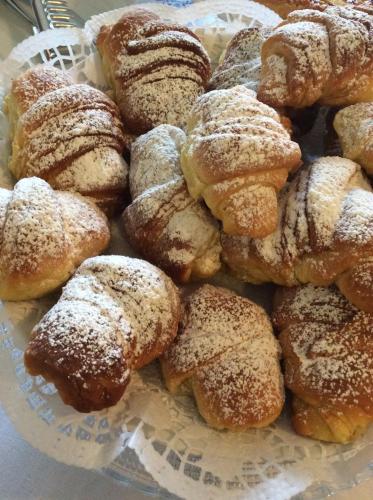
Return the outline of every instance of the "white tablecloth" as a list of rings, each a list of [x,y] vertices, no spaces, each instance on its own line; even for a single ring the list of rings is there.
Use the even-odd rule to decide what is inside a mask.
[[[100,500],[104,499],[109,500],[123,499],[130,500],[143,500],[148,497],[98,473],[67,466],[58,463],[39,452],[26,443],[14,429],[0,407],[0,500]],[[30,25],[1,2],[0,7],[0,58],[6,57],[12,47],[28,36],[32,34]],[[70,0],[70,6],[85,19],[103,10],[109,10],[127,3],[119,0],[91,1],[84,0],[79,2]],[[350,491],[341,493],[333,497],[333,500],[373,500],[373,480],[366,482]]]

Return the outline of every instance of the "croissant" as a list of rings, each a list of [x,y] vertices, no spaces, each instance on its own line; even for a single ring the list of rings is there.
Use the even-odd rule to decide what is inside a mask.
[[[125,210],[123,214],[124,229],[129,242],[141,255],[167,272],[175,280],[186,283],[191,277],[196,278],[210,277],[220,269],[220,235],[214,219],[202,206],[189,195],[180,167],[180,150],[185,141],[185,135],[183,131],[171,125],[161,125],[141,137],[133,144],[131,153],[130,188],[133,201]]]
[[[0,299],[16,301],[38,298],[56,289],[66,281],[84,259],[101,253],[109,244],[110,234],[107,219],[95,205],[81,196],[72,193],[55,191],[43,180],[36,178],[28,178],[19,181],[12,191],[0,188]]]
[[[285,364],[285,385],[293,392],[292,411],[292,423],[297,433],[319,440],[346,443],[353,440],[362,433],[373,420],[373,315],[360,311],[347,302],[335,287],[325,288],[308,285],[291,289],[280,289],[277,294],[273,316],[274,325],[282,331],[279,338],[282,347]]]
[[[291,11],[306,9],[324,10],[329,6],[343,6],[365,11],[371,13],[373,12],[371,0],[289,0],[285,1],[279,0],[256,0],[260,3],[271,9],[285,19]]]
[[[264,41],[270,34],[272,30],[264,27],[252,27],[243,29],[236,33],[230,41],[222,55],[219,64],[213,73],[209,86],[212,89],[224,89],[233,87],[237,85],[244,85],[248,88],[257,91],[260,79],[261,65],[261,47]]]
[[[339,137],[344,156],[359,163],[365,169],[367,173],[373,175],[373,103],[359,103],[340,110],[336,115],[334,121],[334,127]]]
[[[277,418],[281,412],[284,402],[283,381],[279,363],[280,351],[277,341],[273,335],[270,321],[263,309],[249,300],[222,288],[204,285],[186,299],[179,333],[175,341],[161,359],[162,370],[167,388],[174,394],[186,380],[190,384],[200,413],[209,425],[218,429],[243,430],[253,427],[267,426]]]
[[[287,106],[298,108],[309,106],[318,101],[323,104],[335,106],[373,100],[373,16],[354,9],[339,7],[328,7],[322,12],[311,10],[296,11],[289,14],[288,18],[276,28],[262,45],[262,67],[261,80],[258,91],[258,99],[274,107]]]
[[[258,101],[255,93],[243,86],[237,86],[231,89],[211,91],[198,99],[189,118],[187,140],[182,150],[181,165],[190,193],[194,198],[203,197],[215,217],[222,221],[224,230],[227,234],[238,234],[261,238],[275,230],[277,221],[277,193],[285,184],[289,171],[294,170],[300,164],[301,152],[299,146],[291,140],[289,134],[276,111]]]
[[[252,90],[257,91],[260,82],[261,64],[261,48],[265,40],[270,36],[272,29],[263,27],[253,27],[240,30],[231,40],[228,44],[226,49],[223,53],[219,65],[215,70],[210,81],[209,89],[225,89],[234,87],[236,85],[243,85]],[[286,109],[286,116],[292,119],[287,123],[287,118],[282,114],[284,110],[276,109],[281,115],[281,120],[283,124],[293,136],[302,136],[311,130],[318,112],[319,108],[316,106],[304,109]]]
[[[40,66],[30,69],[13,82],[11,92],[7,99],[6,108],[12,123],[15,127],[12,151],[9,167],[17,179],[34,176],[42,177],[55,189],[77,192],[88,197],[107,212],[112,212],[122,205],[127,181],[128,167],[121,155],[125,145],[126,139],[116,105],[102,92],[86,85],[72,83],[64,73],[58,70]]]
[[[186,118],[195,100],[206,88],[211,74],[209,58],[197,36],[186,26],[165,22],[155,14],[144,9],[133,9],[125,14],[113,26],[102,26],[96,42],[103,61],[104,70],[112,87],[125,124],[133,134],[139,135],[158,125],[165,123],[181,127],[185,126]]]
[[[223,258],[238,276],[250,282],[259,283],[271,281],[281,285],[292,286],[303,283],[325,286],[335,283],[351,303],[368,312],[373,312],[373,196],[372,189],[361,173],[360,166],[349,160],[336,157],[325,157],[317,160],[307,168],[302,169],[281,194],[277,231],[263,239],[222,235]]]
[[[31,375],[41,375],[48,381],[54,383],[65,403],[82,412],[98,410],[114,405],[121,398],[130,379],[131,372],[149,363],[163,352],[176,335],[180,311],[178,291],[170,279],[161,271],[147,262],[122,256],[111,256],[94,257],[85,261],[65,287],[59,301],[34,328],[24,358],[25,366]]]

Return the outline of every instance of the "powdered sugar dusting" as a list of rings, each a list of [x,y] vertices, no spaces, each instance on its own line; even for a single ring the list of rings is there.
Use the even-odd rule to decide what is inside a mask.
[[[162,125],[154,130],[138,138],[132,146],[131,151],[130,190],[132,199],[134,199],[146,190],[174,179],[178,179],[182,175],[180,165],[180,152],[185,140],[185,135],[182,130],[172,126]]]
[[[237,85],[244,85],[248,88],[256,91],[259,83],[261,67],[261,63],[260,52],[262,43],[270,33],[270,30],[266,28],[246,28],[238,32],[229,42],[222,59],[219,65],[214,72],[210,82],[210,88],[217,89],[231,88]]]
[[[342,207],[342,203],[346,196],[351,184],[349,181],[356,172],[356,164],[348,161],[339,160],[338,164],[338,168],[334,168],[334,158],[324,158],[322,162],[317,163],[311,168],[308,186],[307,201],[307,212],[312,220],[316,240],[314,246],[328,248],[332,245],[336,225],[340,218]]]
[[[41,177],[49,181],[54,188],[76,191],[100,201],[100,195],[105,195],[109,192],[122,194],[126,185],[127,165],[120,155],[124,146],[124,135],[117,108],[104,93],[85,85],[71,85],[50,92],[38,99],[20,119],[13,147],[13,154],[10,167],[17,178],[35,176]]]
[[[181,281],[187,281],[192,274],[207,276],[214,274],[220,266],[219,258],[220,250],[218,229],[212,218],[204,208],[189,195],[180,170],[180,150],[185,140],[185,135],[181,130],[169,125],[162,125],[142,136],[133,144],[132,151],[130,177],[130,186],[133,202],[124,212],[125,229],[131,244],[150,260],[166,270],[173,277]]]
[[[275,29],[263,45],[262,77],[259,89],[260,99],[274,106],[287,106],[303,107],[308,106],[319,100],[329,104],[343,104],[354,102],[359,92],[363,92],[370,84],[366,77],[371,74],[373,63],[372,34],[372,16],[366,13],[340,7],[328,7],[322,12],[314,10],[293,11],[282,24]],[[281,68],[285,64],[287,77],[284,79],[285,72]],[[283,60],[279,66],[280,56]]]
[[[159,345],[166,344],[171,341],[176,332],[178,317],[178,303],[177,292],[171,281],[159,270],[147,262],[120,256],[103,256],[86,260],[65,287],[59,301],[44,317],[34,330],[34,336],[29,349],[33,350],[35,344],[41,345],[44,352],[53,351],[53,358],[58,358],[57,369],[63,371],[74,358],[74,362],[69,378],[76,381],[109,373],[112,367],[121,367],[115,374],[119,378],[111,383],[123,383],[129,376],[129,370],[138,363],[138,359],[147,355]]]
[[[269,320],[262,309],[247,299],[240,297],[225,289],[203,285],[187,299],[181,328],[175,343],[165,354],[165,362],[171,375],[187,374],[204,392],[204,398],[212,404],[223,417],[229,419],[236,425],[243,425],[247,419],[259,421],[266,416],[267,412],[282,403],[281,377],[278,363],[279,351],[278,345],[273,335]]]
[[[76,266],[80,264],[83,258],[87,257],[100,252],[95,251],[93,254],[89,247],[96,244],[94,242],[101,238],[102,244],[102,250],[106,247],[110,238],[110,233],[107,219],[104,214],[85,198],[73,193],[67,192],[60,192],[56,192],[58,201],[61,206],[61,210],[64,226],[64,230],[69,242],[69,256],[74,261]]]
[[[373,228],[373,196],[371,192],[360,189],[353,189],[345,198],[342,211],[342,216],[339,221],[336,228],[336,235],[340,241],[344,241],[357,246],[362,246],[372,244]]]
[[[329,57],[329,41],[326,28],[321,24],[306,22],[296,22],[290,24],[286,22],[273,31],[263,46],[262,77],[259,89],[259,96],[263,101],[273,105],[296,105],[303,102],[308,98],[307,93],[311,95],[311,99],[314,103],[321,95],[322,89],[325,84],[325,77],[329,77],[331,70],[331,65]],[[272,38],[276,41],[290,47],[289,52],[292,56],[291,62],[283,55],[284,51],[279,55],[276,51],[272,52],[271,48]]]
[[[57,174],[53,183],[58,186],[61,190],[77,191],[84,195],[93,194],[99,192],[101,197],[123,191],[127,183],[128,166],[124,159],[113,149],[109,147],[95,147],[94,149],[73,160],[68,169],[63,170]]]
[[[368,173],[373,173],[373,103],[359,103],[340,110],[336,115],[334,121],[334,127],[338,134],[341,144],[344,156],[348,158],[356,161],[362,165],[366,169]]]
[[[289,286],[310,281],[308,271],[314,280],[332,283],[340,273],[351,265],[348,256],[354,257],[362,246],[369,248],[373,240],[373,195],[371,187],[364,178],[358,165],[349,160],[336,157],[325,157],[319,159],[307,168],[301,170],[288,186],[280,195],[278,224],[275,232],[262,239],[223,236],[223,257],[233,269],[245,274],[246,278],[255,282],[272,281]],[[333,255],[338,256],[338,268],[330,265],[329,259]]]
[[[110,70],[117,101],[125,123],[133,133],[140,134],[158,125],[165,123],[183,127],[189,111],[195,100],[204,90],[210,76],[210,64],[208,56],[195,34],[184,26],[167,23],[147,11],[136,9],[122,17],[116,25],[102,29],[98,39],[98,46],[105,64]]]
[[[87,260],[79,269],[76,275],[78,281],[74,284],[72,279],[72,287],[78,286],[82,293],[81,299],[92,304],[104,304],[104,297],[109,297],[121,310],[121,317],[130,327],[131,334],[136,340],[136,347],[135,352],[136,358],[141,356],[157,344],[163,344],[172,338],[176,330],[171,326],[177,324],[177,292],[171,281],[159,270],[145,261],[119,256],[103,256],[101,257]],[[94,297],[90,295],[90,289],[84,286],[79,287],[80,276],[90,276],[94,281],[96,290],[100,289]],[[72,299],[76,297],[74,290],[70,291],[69,285],[65,288],[62,298],[68,300],[71,292]]]
[[[117,363],[123,363],[125,368],[120,372],[120,379],[112,382],[124,383],[130,374],[130,370],[124,363],[130,364],[133,355],[129,348],[131,336],[129,325],[122,320],[118,326],[112,318],[120,318],[118,310],[116,316],[112,305],[113,316],[104,315],[99,308],[92,307],[91,303],[78,300],[70,300],[68,304],[64,302],[58,302],[34,329],[33,334],[37,338],[32,340],[30,348],[34,349],[34,345],[44,345],[44,348],[52,351],[57,359],[55,366],[58,371],[64,369],[64,365],[73,362],[75,367],[69,375],[70,380],[81,384],[87,377],[101,376],[109,374]]]
[[[1,243],[1,267],[8,273],[32,274],[38,272],[48,262],[50,266],[57,265],[67,265],[68,270],[73,271],[75,266],[79,264],[83,258],[97,252],[93,249],[98,245],[102,250],[107,244],[109,237],[106,217],[92,205],[80,197],[69,193],[59,192],[54,192],[46,182],[37,178],[28,178],[20,181],[16,184],[13,191],[1,190],[1,220],[3,224]],[[83,241],[86,249],[82,249]]]
[[[4,210],[3,214],[5,218],[2,233],[2,244],[1,253],[2,267],[11,273],[16,271],[26,273],[35,272],[46,258],[58,260],[64,258],[69,247],[68,236],[65,232],[63,215],[56,195],[47,183],[36,178],[18,181],[12,193],[8,191],[7,204],[2,207]]]
[[[56,89],[73,84],[71,77],[67,74],[52,66],[42,65],[44,66],[35,66],[22,73],[21,76],[12,81],[12,86],[11,93],[14,99],[14,103],[18,111],[18,116],[28,110],[34,102],[47,93]]]
[[[165,33],[161,33],[147,39],[146,42],[129,41],[127,47],[127,53],[122,54],[117,58],[119,66],[115,76],[123,78],[127,81],[136,76],[141,72],[142,68],[151,67],[155,65],[162,66],[162,62],[166,61],[169,66],[176,62],[184,66],[182,69],[186,71],[186,65],[196,69],[200,66],[203,71],[204,54],[198,55],[200,48],[200,43],[193,37],[185,33],[168,31]],[[198,73],[194,78],[202,83]],[[141,50],[133,50],[137,46]]]
[[[358,313],[358,309],[348,302],[335,286],[329,287],[318,287],[310,284],[289,289],[282,288],[278,293],[279,299],[273,311],[273,322],[277,328],[283,329],[289,324],[307,321],[318,322],[331,325],[341,325],[352,318]]]
[[[323,289],[309,286],[297,289],[290,299],[285,301],[277,312],[281,314],[281,307],[290,314],[287,324],[291,323],[280,336],[280,340],[286,361],[285,381],[288,387],[298,394],[306,394],[328,404],[358,406],[373,416],[373,326],[372,315],[359,311],[347,303],[335,288]],[[303,305],[296,304],[300,299]]]
[[[284,185],[288,172],[299,165],[301,153],[298,145],[291,140],[276,111],[258,101],[254,92],[243,86],[237,86],[231,89],[212,91],[199,98],[192,111],[188,125],[189,134],[182,155],[182,167],[190,193],[194,198],[203,197],[215,216],[223,221],[224,228],[232,234],[252,234],[253,218],[258,227],[259,221],[255,214],[263,208],[262,216],[265,221],[275,219],[277,208],[276,193]],[[259,209],[254,208],[260,199],[259,193],[263,194]]]
[[[215,359],[196,370],[196,378],[205,392],[204,396],[211,407],[216,408],[225,420],[236,426],[246,426],[248,419],[255,423],[270,420],[272,415],[280,410],[283,402],[282,385],[282,376],[279,371],[278,358],[273,347],[267,338],[259,337],[244,341],[236,350],[234,347],[220,353],[219,359]]]

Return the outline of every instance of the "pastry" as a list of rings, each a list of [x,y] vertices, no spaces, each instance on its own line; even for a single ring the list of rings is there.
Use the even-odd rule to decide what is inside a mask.
[[[92,258],[85,261],[65,287],[58,302],[34,328],[24,358],[26,368],[31,375],[41,375],[49,382],[54,383],[65,403],[82,412],[98,410],[114,405],[122,397],[133,370],[140,368],[160,355],[171,342],[176,334],[179,317],[179,299],[177,290],[170,279],[161,271],[147,262],[122,256],[109,256]]]
[[[195,199],[202,197],[216,218],[222,220],[224,231],[229,234],[247,235],[260,238],[264,237],[275,230],[277,221],[277,192],[284,186],[289,172],[297,168],[300,164],[301,152],[299,146],[292,141],[277,112],[257,100],[255,92],[243,86],[237,86],[230,89],[212,91],[199,98],[192,110],[188,123],[188,138],[182,150],[181,165],[190,193]]]
[[[290,12],[297,10],[308,9],[312,9],[323,10],[326,3],[322,0],[289,0],[285,1],[279,0],[257,0],[259,3],[264,5],[274,11],[283,18],[286,18]]]
[[[323,104],[334,106],[373,100],[373,16],[353,9],[340,7],[328,7],[322,12],[314,10],[303,10],[292,12],[271,34],[263,44],[261,53],[262,59],[261,80],[258,91],[258,98],[269,105],[276,107],[287,106],[299,108],[309,106],[317,101]]]
[[[131,245],[145,258],[161,268],[174,279],[180,282],[186,282],[191,278],[200,278],[212,276],[220,267],[220,234],[216,223],[207,210],[189,195],[180,167],[180,150],[185,141],[185,135],[182,130],[170,125],[161,125],[142,136],[131,146],[130,189],[133,202],[124,210],[123,219],[126,236]]]
[[[371,13],[373,12],[371,0],[289,0],[285,1],[279,0],[256,0],[260,3],[271,9],[285,19],[289,13],[295,10],[311,9],[324,10],[330,6],[343,6],[365,11]]]
[[[19,181],[12,191],[0,188],[0,299],[18,301],[38,298],[56,289],[67,280],[84,259],[100,254],[109,244],[110,234],[106,217],[93,203],[74,193],[54,191],[44,180],[36,178],[28,178]]]
[[[13,137],[16,126],[20,116],[28,110],[32,105],[36,101],[45,94],[59,88],[71,85],[74,83],[70,75],[52,66],[43,65],[33,67],[27,70],[18,77],[12,81],[11,92],[4,98],[4,108],[8,116],[10,124],[10,136]]]
[[[270,281],[287,286],[292,286],[303,283],[327,286],[335,282],[348,300],[358,307],[369,312],[373,312],[373,194],[372,189],[362,174],[359,165],[347,159],[336,157],[325,157],[317,160],[308,167],[301,170],[281,194],[277,230],[265,239],[251,239],[247,237],[222,235],[223,258],[238,276],[250,282],[259,283]]]
[[[271,33],[271,29],[263,27],[253,27],[243,29],[233,36],[222,55],[218,66],[213,73],[209,86],[212,89],[227,89],[241,84],[252,90],[257,91],[260,78],[261,64],[261,47],[264,41]]]
[[[295,431],[301,435],[316,439],[341,443],[350,442],[362,433],[373,420],[373,315],[356,309],[343,297],[335,287],[325,288],[308,285],[289,289],[280,289],[277,295],[273,317],[275,325],[281,332],[279,339],[282,347],[285,364],[285,385],[293,392],[292,409],[292,421]]]
[[[206,284],[186,298],[179,334],[175,341],[160,360],[165,382],[171,393],[176,393],[182,383],[188,383],[192,390],[200,413],[209,425],[218,429],[243,430],[253,427],[263,427],[268,425],[278,417],[282,409],[284,401],[283,381],[279,363],[280,352],[278,344],[272,332],[271,324],[264,310],[249,300],[239,296],[228,290]]]
[[[114,25],[102,27],[96,42],[103,61],[104,70],[112,87],[125,124],[133,134],[139,135],[158,125],[165,123],[181,127],[185,126],[186,118],[195,100],[206,89],[210,74],[210,60],[197,36],[186,26],[166,22],[153,13],[144,9],[133,9],[121,17]]]
[[[6,106],[10,119],[15,127],[11,158],[9,168],[17,179],[35,176],[45,179],[54,189],[78,192],[94,201],[101,208],[110,213],[123,205],[125,188],[127,184],[128,167],[121,155],[125,146],[126,140],[117,107],[104,93],[87,85],[73,84],[67,76],[59,70],[38,66],[27,71],[14,81]]]
[[[339,111],[335,117],[334,122],[334,127],[339,137],[344,156],[359,163],[369,174],[373,175],[373,102],[371,103],[359,103],[345,108]]]
[[[270,36],[272,29],[263,27],[257,27],[242,29],[232,38],[222,55],[220,63],[213,73],[209,86],[212,89],[226,89],[241,84],[252,90],[257,91],[260,82],[261,64],[261,48],[264,41]],[[312,127],[319,110],[317,105],[304,109],[286,109],[286,116],[292,119],[287,123],[284,116],[285,110],[281,109],[276,109],[282,116],[280,117],[289,130],[294,137],[299,137],[307,133]]]

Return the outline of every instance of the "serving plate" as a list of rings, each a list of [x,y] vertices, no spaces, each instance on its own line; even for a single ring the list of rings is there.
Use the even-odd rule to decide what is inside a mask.
[[[23,352],[31,328],[57,299],[56,295],[37,301],[0,304],[0,399],[16,428],[32,445],[61,462],[97,470],[147,493],[162,497],[210,498],[283,499],[293,497],[308,499],[322,498],[339,490],[352,487],[364,479],[373,476],[373,429],[354,444],[342,445],[325,444],[299,437],[291,430],[286,409],[278,421],[266,429],[237,433],[216,431],[207,427],[199,416],[192,398],[187,393],[172,398],[164,388],[157,364],[153,364],[134,375],[125,397],[112,409],[85,415],[79,414],[61,402],[53,386],[40,377],[32,378],[24,371]],[[94,40],[101,25],[115,21],[127,8],[96,15],[88,21],[83,29],[60,30],[45,32],[26,40],[17,46],[0,66],[0,100],[8,90],[12,78],[35,64],[55,64],[72,73],[77,80],[108,90],[94,44]],[[187,24],[198,32],[215,65],[229,38],[241,28],[260,24],[275,25],[280,18],[267,9],[247,0],[208,0],[179,9],[163,4],[143,4],[163,17]],[[220,272],[211,282],[229,287],[270,309],[272,286],[247,286]],[[9,146],[6,117],[0,114],[0,185],[10,188],[14,182],[6,168]],[[302,142],[307,156],[322,154],[322,114],[315,127]],[[123,239],[118,221],[112,221],[113,238],[109,253],[134,254]]]

